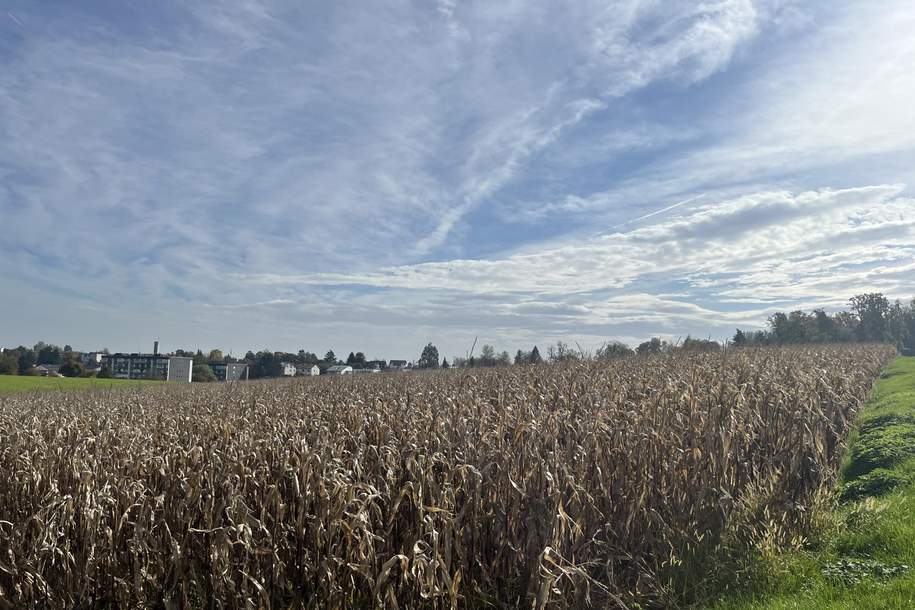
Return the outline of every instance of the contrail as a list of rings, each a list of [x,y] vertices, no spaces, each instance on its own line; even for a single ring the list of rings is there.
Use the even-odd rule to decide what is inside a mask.
[[[663,213],[694,201],[706,196],[708,193],[702,193],[664,208],[641,216],[616,226],[615,228],[619,228]]]
[[[8,11],[7,13],[10,18],[11,19],[20,27],[24,27],[22,23],[13,13]]]

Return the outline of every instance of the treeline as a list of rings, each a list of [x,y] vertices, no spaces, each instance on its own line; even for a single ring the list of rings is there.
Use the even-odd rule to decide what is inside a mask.
[[[89,376],[96,374],[89,370],[81,357],[81,353],[76,351],[69,345],[62,347],[40,341],[31,347],[20,345],[16,347],[4,349],[0,354],[0,374],[7,375],[39,375],[37,367],[46,365],[59,366],[59,374],[70,377]]]
[[[915,299],[906,304],[898,300],[892,302],[882,293],[868,293],[852,297],[849,302],[849,310],[836,312],[831,314],[822,309],[815,309],[809,312],[798,310],[786,313],[778,312],[768,317],[768,329],[747,332],[737,329],[731,344],[736,346],[777,345],[820,343],[871,342],[892,344],[905,353],[915,354]]]
[[[867,293],[851,297],[848,310],[829,313],[824,310],[778,312],[768,317],[768,328],[754,331],[737,330],[729,345],[739,347],[819,343],[865,342],[891,343],[906,354],[915,354],[915,299],[908,303],[892,302],[882,293]],[[513,357],[506,351],[498,351],[489,343],[482,346],[480,353],[440,360],[438,349],[430,342],[423,349],[418,360],[404,365],[404,361],[397,361],[397,368],[433,369],[446,368],[500,367],[580,360],[607,360],[629,356],[677,352],[708,352],[722,349],[722,345],[715,340],[695,338],[688,335],[683,341],[669,342],[655,336],[634,348],[617,341],[608,342],[592,352],[560,341],[547,347],[543,355],[536,345],[530,351],[518,350]],[[172,355],[194,358],[194,380],[205,381],[215,379],[210,364],[243,362],[249,365],[249,378],[283,377],[285,363],[297,366],[317,365],[323,372],[331,366],[345,364],[353,367],[385,370],[390,367],[387,360],[368,360],[363,352],[350,352],[346,359],[341,359],[330,349],[322,357],[303,349],[296,353],[270,350],[248,351],[243,358],[235,358],[216,349],[210,351],[178,349]],[[80,354],[68,345],[63,347],[39,342],[32,347],[18,346],[0,352],[0,374],[36,374],[38,365],[58,365],[60,374],[67,376],[107,376],[106,368],[96,371],[85,366]]]

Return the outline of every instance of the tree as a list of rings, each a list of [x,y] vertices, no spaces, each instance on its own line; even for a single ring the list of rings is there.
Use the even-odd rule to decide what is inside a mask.
[[[209,353],[209,355],[207,359],[208,363],[222,363],[224,360],[224,356],[222,351],[218,349],[212,349]]]
[[[439,353],[436,347],[430,342],[424,348],[417,365],[420,368],[437,368],[439,363]]]
[[[636,349],[636,353],[639,355],[660,354],[666,346],[667,344],[657,337],[653,337],[648,341],[641,343]]]
[[[886,332],[890,339],[899,349],[905,351],[910,342],[909,329],[909,318],[912,312],[905,307],[898,299],[890,308],[886,317]]]
[[[530,354],[526,353],[519,349],[516,353],[514,360],[515,365],[527,364],[530,360]]]
[[[45,344],[42,342],[36,345],[37,350],[36,361],[37,364],[50,364],[54,365],[61,364],[61,351],[57,346]]]
[[[543,360],[539,351],[538,347],[535,345],[532,350],[530,354],[529,362],[532,364],[540,364]]]
[[[777,312],[768,318],[768,322],[775,341],[780,344],[787,342],[789,336],[788,325],[788,318],[786,314],[782,312]]]
[[[858,320],[857,335],[858,340],[879,342],[886,341],[888,337],[886,319],[891,307],[888,300],[882,293],[867,293],[852,297],[849,303]]]
[[[15,350],[19,352],[18,361],[18,369],[21,374],[25,374],[37,363],[37,355],[34,350],[21,346]]]
[[[350,352],[348,358],[347,356],[346,364],[349,365],[353,365],[355,362],[355,354],[352,352]]]
[[[904,351],[907,355],[911,356],[915,355],[915,298],[913,298],[908,308],[905,318],[905,324],[907,336],[907,340],[904,346]]]
[[[110,368],[106,365],[102,366],[97,375],[97,378],[103,379],[107,379],[113,377]]]
[[[689,334],[679,348],[681,351],[692,352],[714,352],[720,350],[720,345],[718,342],[708,339],[703,339],[693,338]]]
[[[66,377],[77,377],[81,375],[85,372],[85,368],[82,362],[71,354],[68,355],[68,356],[60,366],[59,373]]]
[[[597,360],[611,360],[631,356],[636,353],[627,345],[618,341],[610,341],[601,346],[597,351],[596,356]]]
[[[281,359],[277,357],[276,353],[268,349],[264,349],[255,354],[247,353],[245,360],[250,364],[249,375],[250,378],[257,378],[276,377],[281,375]]]
[[[324,361],[331,365],[336,364],[337,360],[336,356],[333,350],[328,350],[324,357]]]
[[[738,328],[732,340],[733,345],[739,347],[743,346],[747,344],[747,338],[745,334],[742,330]]]
[[[358,365],[364,365],[366,362],[366,358],[364,353],[360,351],[355,353],[354,358],[354,363]]]
[[[837,331],[837,326],[834,320],[822,309],[814,309],[813,314],[814,321],[813,328],[813,332],[816,342],[829,342],[838,340]]]
[[[66,344],[63,349],[64,353],[68,353],[73,351],[73,348],[68,344]]]
[[[485,367],[491,367],[496,365],[496,356],[494,347],[485,343],[482,347],[478,365]]]
[[[447,359],[443,357],[442,363],[441,364],[441,368],[443,369],[447,369],[451,368],[449,363],[448,363]]]
[[[503,350],[499,355],[497,359],[497,366],[511,366],[511,357],[508,351]]]
[[[19,369],[18,359],[7,353],[0,353],[0,374],[5,375],[18,375]]]
[[[548,347],[548,356],[551,362],[563,362],[577,360],[579,355],[567,344],[560,340],[554,345]]]
[[[197,382],[212,382],[216,381],[216,377],[211,367],[205,363],[198,364],[194,364],[192,372],[192,381]]]

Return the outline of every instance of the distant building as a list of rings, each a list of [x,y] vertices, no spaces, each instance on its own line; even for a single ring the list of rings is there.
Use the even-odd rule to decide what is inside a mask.
[[[296,376],[320,376],[320,367],[316,364],[305,365],[300,365],[296,367]]]
[[[380,373],[382,369],[378,368],[357,368],[353,370],[353,373],[358,374],[363,374]]]
[[[43,364],[41,365],[37,365],[33,367],[38,376],[53,377],[60,377],[62,376],[59,372],[60,365]]]
[[[388,362],[385,360],[373,360],[365,362],[365,367],[372,369],[378,369],[383,371],[388,368]]]
[[[189,382],[192,380],[193,358],[189,357],[168,357],[168,361],[169,365],[166,380],[172,382]]]
[[[283,362],[281,365],[281,372],[282,376],[287,376],[291,377],[296,375],[296,367],[293,363]]]
[[[79,354],[80,360],[88,370],[95,370],[100,368],[105,354],[101,352],[83,352]]]
[[[191,382],[193,359],[189,357],[171,357],[159,354],[123,353],[118,353],[103,356],[102,365],[111,371],[111,377],[122,379],[146,379],[182,382]]]
[[[411,368],[407,360],[390,360],[388,366],[389,370],[406,370]]]
[[[342,375],[353,374],[353,367],[346,365],[337,365],[327,368],[327,374],[332,375]]]
[[[210,365],[218,381],[235,381],[248,380],[249,376],[249,366],[245,363],[216,363]]]

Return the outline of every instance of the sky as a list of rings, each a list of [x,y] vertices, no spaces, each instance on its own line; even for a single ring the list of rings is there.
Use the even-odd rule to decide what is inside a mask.
[[[512,352],[564,340],[591,350],[611,339],[635,345],[651,336],[726,338],[739,328],[760,329],[774,310],[842,308],[853,294],[875,291],[908,301],[915,293],[915,6],[911,1],[671,0],[483,1],[98,1],[3,0],[0,17],[0,346],[53,342],[87,350],[148,351],[156,337],[164,349],[217,348],[240,355],[249,349],[363,351],[370,358],[416,358],[429,340],[447,357],[466,354],[475,340]]]

